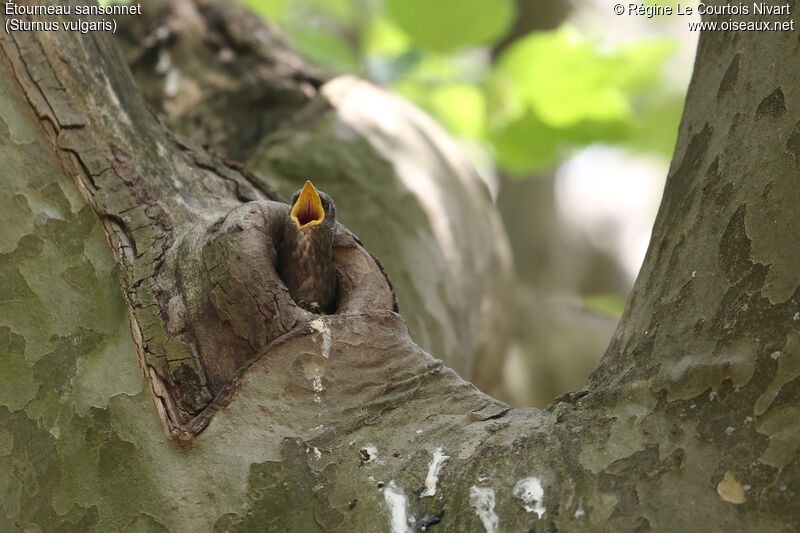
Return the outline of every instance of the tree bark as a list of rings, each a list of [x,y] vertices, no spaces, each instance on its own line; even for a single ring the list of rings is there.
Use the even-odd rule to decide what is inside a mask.
[[[505,326],[510,308],[508,292],[511,278],[511,262],[504,231],[483,184],[456,145],[435,123],[411,106],[365,82],[345,76],[338,77],[309,66],[296,56],[276,30],[235,3],[217,0],[151,0],[143,8],[143,16],[124,19],[121,43],[146,100],[170,129],[223,156],[243,163],[243,168],[276,189],[285,200],[308,179],[336,199],[340,221],[355,232],[384,265],[397,291],[399,306],[416,341],[462,375],[488,390],[498,387],[505,349]]]
[[[800,164],[796,37],[790,32],[703,33],[673,163],[645,264],[608,352],[584,389],[555,400],[546,410],[512,409],[478,391],[413,343],[378,264],[344,228],[340,228],[337,265],[349,285],[339,314],[313,317],[295,306],[273,275],[269,239],[283,209],[263,179],[172,134],[148,110],[113,40],[99,34],[14,32],[0,40],[0,155],[7,178],[0,201],[11,222],[3,225],[0,254],[0,529],[7,531],[495,531],[798,530],[800,470],[797,439],[800,354],[798,175]],[[223,327],[243,365],[220,390],[208,381],[202,328]],[[208,275],[177,275],[203,265]],[[182,262],[181,245],[193,262]]]

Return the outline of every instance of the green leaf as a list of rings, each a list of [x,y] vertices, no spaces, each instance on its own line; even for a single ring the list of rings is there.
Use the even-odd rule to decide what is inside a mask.
[[[534,112],[529,109],[520,116],[501,127],[489,131],[489,138],[495,150],[497,162],[512,178],[528,177],[533,173],[546,170],[554,165],[574,147],[587,145],[599,141],[620,143],[630,139],[632,128],[631,123],[619,120],[611,121],[585,121],[566,127],[554,127],[540,120]]]
[[[289,29],[291,41],[298,52],[312,62],[334,70],[350,72],[359,71],[359,61],[355,52],[347,41],[336,32],[322,28],[296,27]]]
[[[411,41],[408,35],[397,25],[385,17],[380,15],[372,18],[369,23],[362,40],[362,52],[367,55],[372,56],[383,56],[387,57],[398,56],[406,52],[411,47]]]
[[[485,119],[486,111],[483,91],[475,85],[455,83],[439,87],[431,87],[414,83],[401,83],[396,86],[399,92],[425,109],[441,121],[451,134],[475,138],[481,138],[485,136]]]
[[[495,75],[512,85],[515,95],[526,107],[531,109],[545,122],[555,127],[564,127],[586,120],[601,121],[628,120],[631,115],[629,96],[631,91],[654,84],[660,74],[660,66],[673,47],[668,43],[649,43],[636,45],[612,54],[600,53],[573,29],[566,27],[555,31],[533,33],[517,41],[502,54]]]
[[[490,139],[494,147],[498,164],[511,175],[525,175],[533,171],[545,169],[551,165],[559,154],[559,148],[563,141],[563,135],[556,129],[543,123],[531,110],[526,110],[522,116],[500,128],[491,132]]]
[[[466,46],[492,43],[502,37],[515,17],[515,8],[512,0],[386,0],[386,11],[396,24],[404,30],[420,46],[439,51],[450,51]]]
[[[502,54],[487,86],[490,137],[495,147],[499,164],[512,173],[522,174],[548,167],[571,146],[578,146],[598,141],[621,142],[629,140],[645,123],[642,117],[656,102],[641,97],[657,84],[661,74],[661,66],[673,48],[671,43],[663,42],[636,43],[624,48],[603,53],[572,29],[566,27],[550,32],[536,32],[518,40]],[[658,127],[657,123],[649,123],[649,127]],[[670,137],[659,133],[661,139]]]
[[[288,10],[291,0],[239,0],[239,2],[245,5],[261,16],[275,22],[279,22],[283,20]]]
[[[348,24],[352,21],[356,13],[356,7],[357,3],[350,0],[307,0],[304,3],[308,5],[309,12],[321,11],[326,13],[342,23]]]

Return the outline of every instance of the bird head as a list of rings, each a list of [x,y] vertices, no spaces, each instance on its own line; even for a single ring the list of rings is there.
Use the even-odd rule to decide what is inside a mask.
[[[312,231],[323,228],[334,228],[336,221],[336,211],[334,202],[328,194],[316,190],[310,181],[307,181],[302,189],[294,193],[291,199],[291,206],[290,217],[298,229],[302,231]]]

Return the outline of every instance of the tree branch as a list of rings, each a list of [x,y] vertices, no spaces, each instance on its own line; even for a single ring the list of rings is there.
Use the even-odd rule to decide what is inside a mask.
[[[11,184],[20,204],[43,194],[35,185],[59,163],[100,219],[119,265],[134,336],[152,390],[142,391],[130,377],[123,333],[109,334],[99,313],[88,331],[68,315],[95,301],[72,282],[69,301],[58,311],[59,336],[42,339],[49,327],[26,324],[5,310],[0,335],[2,374],[13,393],[0,392],[0,460],[6,461],[0,526],[13,531],[32,524],[46,531],[68,524],[86,530],[252,531],[256,530],[405,531],[413,527],[454,531],[509,530],[791,530],[800,527],[795,501],[800,485],[796,436],[800,346],[797,303],[800,276],[793,250],[798,249],[796,134],[799,123],[792,75],[800,68],[791,33],[704,33],[673,165],[647,260],[611,347],[586,389],[560,398],[544,411],[510,408],[478,391],[414,344],[401,318],[391,310],[391,292],[376,263],[353,240],[340,252],[353,258],[348,280],[364,274],[381,288],[351,300],[347,313],[316,318],[299,313],[277,288],[271,294],[285,320],[275,333],[232,330],[259,350],[218,390],[205,379],[204,356],[179,339],[175,298],[210,297],[208,286],[189,283],[176,292],[162,283],[178,279],[171,257],[192,236],[199,252],[233,212],[266,209],[242,234],[269,235],[271,202],[250,177],[185,140],[178,140],[149,113],[115,47],[101,34],[19,33],[2,36],[3,101],[30,107],[9,118],[1,137],[9,165],[40,151],[44,164],[19,171],[30,178]],[[41,315],[48,309],[29,294],[76,278],[100,288],[112,275],[92,265],[79,270],[83,256],[104,263],[90,236],[97,222],[64,206],[19,215],[31,229],[1,256],[11,281],[2,291],[4,306],[29,301]],[[331,100],[358,117],[351,95],[373,94],[358,83],[341,80],[328,88]],[[71,266],[44,284],[25,263],[32,260],[56,269],[48,257],[66,258]],[[269,291],[269,245],[240,264],[262,276]],[[207,279],[221,290],[216,309],[244,310],[225,282]],[[163,420],[179,439],[167,439],[146,405],[153,397]],[[252,246],[257,238],[234,237],[224,257]],[[103,369],[104,379],[88,379],[86,367]],[[68,213],[78,229],[71,229],[53,213]],[[209,271],[219,256],[199,255]],[[390,107],[390,116],[405,117],[407,107]],[[178,383],[191,384],[196,395],[180,393]],[[260,305],[250,325],[267,320]],[[68,193],[47,189],[71,207]],[[424,127],[410,146],[429,138]],[[406,150],[394,163],[415,161]],[[192,412],[211,400],[213,411]],[[300,142],[283,154],[310,147]]]

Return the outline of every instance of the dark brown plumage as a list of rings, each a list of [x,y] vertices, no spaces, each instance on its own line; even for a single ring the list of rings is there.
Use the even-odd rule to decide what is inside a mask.
[[[336,226],[336,212],[334,203],[330,196],[314,188],[309,180],[304,187],[292,196],[289,220],[286,221],[283,241],[278,250],[278,273],[289,290],[292,297],[300,306],[309,311],[329,313],[334,311],[337,285],[337,276],[333,258],[333,243]]]

